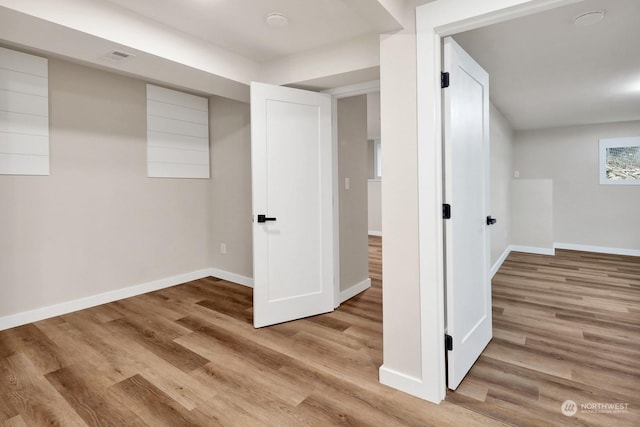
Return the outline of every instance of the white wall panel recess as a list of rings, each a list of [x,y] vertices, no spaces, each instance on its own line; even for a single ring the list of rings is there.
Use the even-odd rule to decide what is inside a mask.
[[[147,143],[148,177],[178,178],[210,178],[209,153],[208,99],[148,84],[147,89]]]
[[[49,114],[48,91],[48,61],[44,58],[0,47],[0,174],[15,175],[49,175]]]

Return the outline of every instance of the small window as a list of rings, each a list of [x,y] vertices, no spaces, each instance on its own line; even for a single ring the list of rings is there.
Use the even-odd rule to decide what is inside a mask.
[[[640,137],[631,137],[629,138],[618,138],[600,139],[599,144],[600,156],[600,184],[613,185],[640,185]]]
[[[209,153],[208,99],[152,85],[147,85],[147,153],[148,177],[179,178],[210,178]]]

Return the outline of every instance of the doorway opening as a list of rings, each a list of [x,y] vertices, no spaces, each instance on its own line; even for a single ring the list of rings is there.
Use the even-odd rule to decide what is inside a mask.
[[[435,402],[440,402],[446,394],[445,363],[444,280],[443,273],[445,268],[444,251],[441,246],[434,246],[434,242],[443,242],[444,230],[441,218],[443,201],[442,189],[442,107],[441,84],[442,54],[441,41],[443,37],[471,29],[550,9],[574,2],[570,0],[530,1],[514,0],[510,2],[502,2],[499,6],[492,2],[487,2],[472,8],[453,8],[445,2],[434,2],[425,4],[416,8],[417,60],[417,90],[418,136],[417,140],[418,158],[418,188],[419,222],[418,227],[420,259],[419,264],[421,369],[419,394]]]

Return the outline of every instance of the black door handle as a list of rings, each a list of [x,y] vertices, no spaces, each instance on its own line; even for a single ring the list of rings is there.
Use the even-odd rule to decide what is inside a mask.
[[[259,214],[257,217],[257,222],[260,223],[264,223],[268,221],[276,221],[276,218],[274,217],[265,217],[267,216],[263,214]]]
[[[497,219],[490,217],[492,216],[487,216],[486,220],[486,224],[488,225],[492,225],[496,223],[497,221]]]

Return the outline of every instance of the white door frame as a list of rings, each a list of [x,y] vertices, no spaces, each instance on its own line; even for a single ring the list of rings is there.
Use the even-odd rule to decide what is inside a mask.
[[[340,188],[338,164],[338,132],[337,105],[338,99],[354,96],[363,95],[380,91],[380,81],[376,80],[357,84],[339,87],[322,91],[332,96],[332,148],[333,180],[334,186],[333,190],[334,210],[333,209],[334,220],[334,308],[337,308],[342,302],[340,294],[340,245],[339,200]]]
[[[582,1],[577,0],[447,0],[438,0],[416,8],[417,77],[418,176],[419,243],[420,263],[419,269],[421,356],[421,384],[419,391],[414,388],[407,391],[435,403],[442,401],[446,396],[444,333],[444,266],[442,204],[442,170],[441,93],[440,82],[442,37]]]

